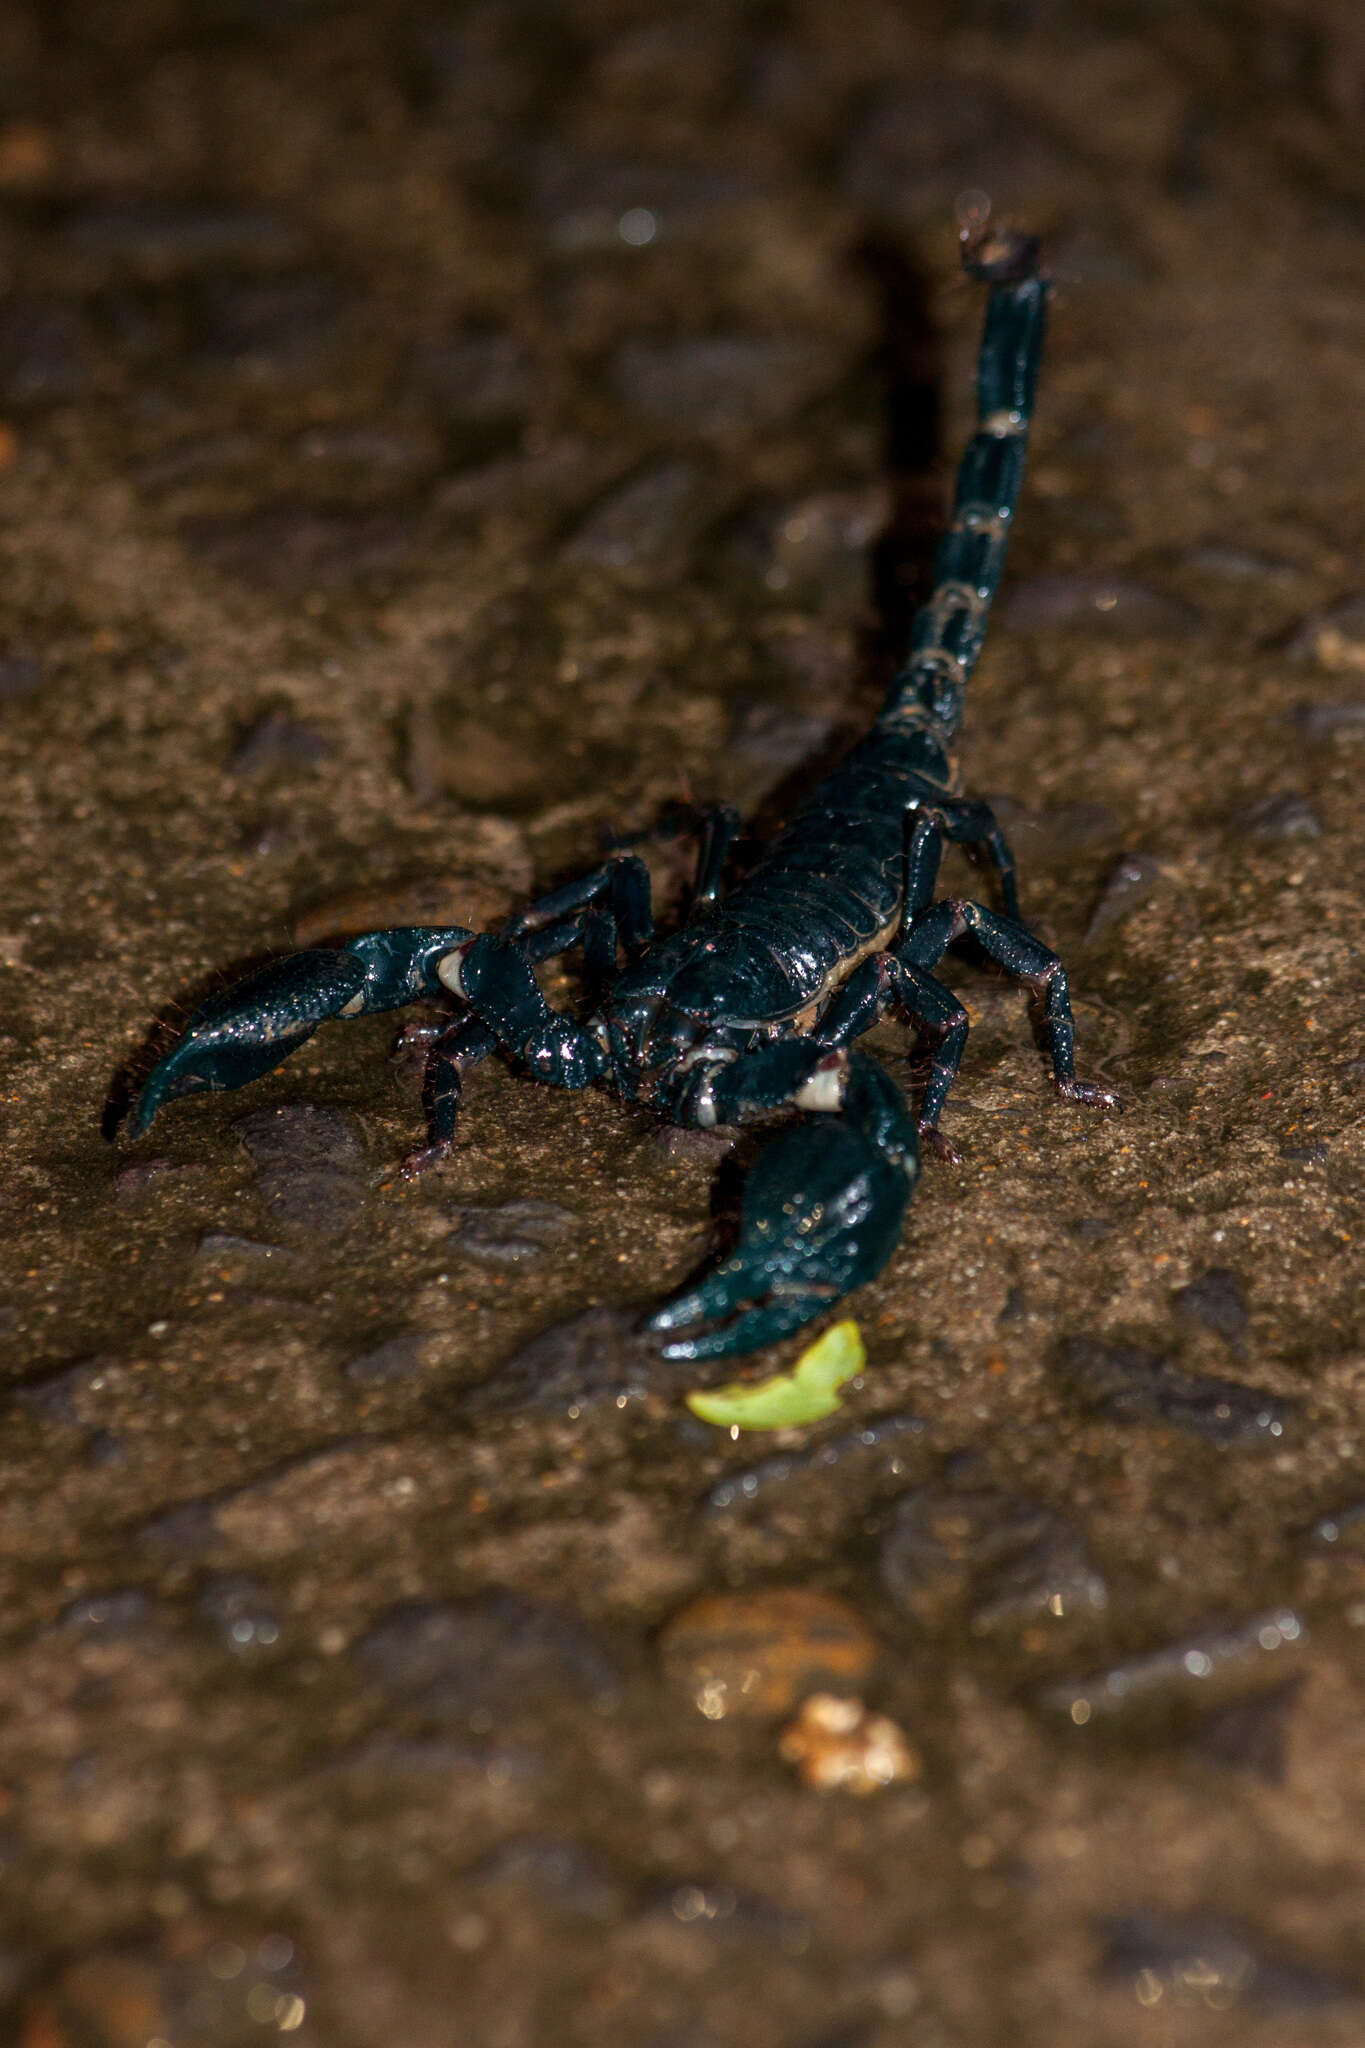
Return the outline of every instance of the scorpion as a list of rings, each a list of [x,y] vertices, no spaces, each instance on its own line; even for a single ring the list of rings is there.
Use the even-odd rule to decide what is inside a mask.
[[[889,1261],[919,1172],[920,1140],[949,1161],[958,1156],[938,1125],[968,1037],[968,1013],[933,971],[956,941],[971,943],[1036,997],[1057,1093],[1073,1102],[1119,1107],[1113,1094],[1075,1078],[1073,1016],[1062,961],[1021,921],[1013,857],[990,806],[963,794],[954,747],[1022,483],[1050,290],[1035,237],[980,225],[963,231],[962,265],[988,291],[977,369],[977,422],[960,459],[950,520],[936,548],[932,593],[914,615],[907,649],[876,720],[728,894],[720,886],[739,817],[725,808],[702,823],[689,916],[679,931],[656,937],[645,861],[622,847],[490,933],[454,926],[379,929],[274,961],[203,1004],[146,1079],[129,1122],[137,1137],[167,1102],[196,1092],[237,1088],[274,1070],[329,1018],[352,1018],[431,999],[454,998],[455,1012],[427,1030],[427,1145],[403,1163],[413,1175],[451,1151],[465,1072],[496,1049],[538,1080],[573,1091],[601,1082],[677,1124],[705,1131],[790,1109],[798,1112],[763,1147],[745,1179],[734,1250],[647,1316],[643,1327],[667,1358],[697,1360],[746,1353],[797,1331]],[[907,1020],[929,1068],[915,1117],[890,1076],[855,1043],[891,1009]],[[579,947],[596,1006],[581,1020],[550,1008],[532,970]],[[934,893],[945,844],[994,869],[1001,909]]]

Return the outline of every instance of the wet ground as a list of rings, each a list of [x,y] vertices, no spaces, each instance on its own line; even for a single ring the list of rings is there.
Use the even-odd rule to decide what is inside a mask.
[[[1365,415],[1365,44],[1350,5],[723,5],[147,0],[118,5],[0,7],[0,635],[6,1419],[0,1473],[0,1999],[22,2048],[232,2048],[279,2033],[332,2048],[627,2044],[641,2048],[846,2048],[1356,2043],[1365,2037],[1365,1364],[1359,1323],[1364,582],[1359,420]],[[474,1077],[455,1159],[412,1187],[393,1168],[421,1133],[420,1073],[383,1018],[329,1031],[253,1090],[173,1107],[139,1145],[104,1135],[153,1041],[235,968],[324,933],[413,920],[490,921],[683,802],[727,797],[764,825],[875,706],[967,422],[978,299],[955,275],[954,202],[973,191],[1046,236],[1057,290],[1029,487],[964,740],[970,786],[996,799],[1019,854],[1025,907],[1070,963],[1085,1071],[1122,1092],[1121,1119],[1056,1104],[1019,993],[966,964],[952,970],[975,1027],[947,1120],[965,1163],[928,1169],[892,1265],[852,1301],[868,1358],[839,1415],[806,1430],[733,1441],[683,1405],[709,1373],[663,1364],[631,1339],[629,1318],[704,1258],[735,1162],[604,1096],[559,1096],[491,1065]],[[820,1790],[798,1707],[820,1691],[889,1717],[880,1790]],[[687,850],[665,831],[650,859],[676,901]],[[880,1053],[909,1082],[904,1034],[883,1028]]]

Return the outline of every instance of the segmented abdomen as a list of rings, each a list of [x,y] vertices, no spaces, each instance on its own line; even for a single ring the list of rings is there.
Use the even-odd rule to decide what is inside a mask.
[[[779,968],[786,995],[773,1017],[797,1013],[842,981],[852,964],[896,930],[904,900],[908,811],[941,793],[909,765],[914,752],[913,737],[875,728],[828,778],[725,902],[717,919],[718,951],[734,956],[725,939],[739,939],[746,950],[762,950]]]

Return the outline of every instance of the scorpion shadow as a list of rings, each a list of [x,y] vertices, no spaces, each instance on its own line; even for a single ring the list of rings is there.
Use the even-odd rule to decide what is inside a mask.
[[[929,280],[905,246],[887,237],[869,236],[854,246],[849,261],[855,277],[873,289],[879,298],[881,338],[873,360],[882,385],[883,468],[893,496],[888,526],[870,551],[869,574],[873,622],[864,635],[864,665],[882,686],[908,640],[912,616],[931,588],[934,551],[942,528],[947,485],[942,468],[943,393],[945,372],[941,336],[932,316]]]
[[[846,251],[843,265],[855,290],[873,293],[879,306],[878,337],[866,364],[869,383],[878,390],[881,431],[881,475],[890,490],[890,516],[866,557],[866,613],[858,629],[849,700],[829,735],[764,794],[736,843],[737,869],[800,809],[829,770],[830,760],[867,731],[908,640],[912,618],[932,586],[934,553],[943,525],[948,483],[942,434],[945,367],[941,335],[933,317],[930,276],[906,245],[887,235],[866,235]]]

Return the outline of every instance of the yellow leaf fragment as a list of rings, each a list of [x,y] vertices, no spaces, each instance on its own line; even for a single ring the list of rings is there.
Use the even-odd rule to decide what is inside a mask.
[[[861,1370],[867,1358],[857,1322],[847,1318],[829,1329],[801,1355],[791,1372],[757,1383],[736,1383],[720,1388],[690,1393],[684,1398],[692,1412],[704,1421],[726,1429],[769,1430],[798,1426],[820,1420],[843,1406],[836,1390]]]

